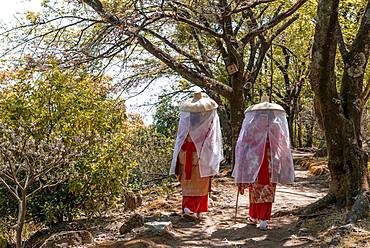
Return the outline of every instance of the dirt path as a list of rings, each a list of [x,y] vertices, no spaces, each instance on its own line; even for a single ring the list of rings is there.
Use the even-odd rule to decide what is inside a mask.
[[[227,171],[223,169],[217,178],[212,179],[212,192],[209,202],[209,211],[204,221],[190,222],[181,217],[181,190],[178,185],[167,197],[159,197],[155,194],[146,197],[143,205],[135,210],[136,214],[127,211],[123,208],[115,208],[105,214],[101,218],[73,223],[67,223],[68,228],[57,230],[88,230],[94,238],[93,244],[74,246],[76,248],[119,248],[128,247],[132,248],[157,247],[272,247],[349,247],[364,248],[370,247],[370,219],[361,220],[356,226],[345,225],[346,210],[331,206],[313,215],[302,218],[288,214],[282,217],[273,217],[269,223],[271,230],[263,231],[258,229],[254,226],[245,224],[248,213],[248,194],[239,197],[238,217],[234,220],[236,196],[236,188],[232,178],[226,176]],[[273,206],[273,214],[282,211],[288,213],[292,210],[306,206],[324,196],[328,189],[328,176],[310,176],[307,170],[296,170],[296,179],[292,185],[278,185],[275,202]],[[148,227],[149,223],[159,228],[158,222],[167,224],[169,228],[158,232]],[[144,222],[146,226],[135,228],[131,227],[126,234],[119,234],[120,227],[135,226]],[[41,240],[36,239],[32,244],[41,243],[47,238],[41,235]],[[139,220],[135,217],[139,216]]]
[[[270,221],[271,230],[266,231],[262,231],[253,226],[246,224],[248,199],[248,195],[239,196],[239,204],[237,221],[235,223],[234,219],[236,196],[236,190],[232,178],[226,177],[214,179],[212,186],[214,191],[211,197],[210,202],[210,209],[205,220],[200,222],[189,222],[182,219],[174,220],[172,217],[173,228],[172,235],[163,237],[152,238],[151,240],[158,244],[166,245],[172,247],[287,247],[291,246],[298,247],[305,247],[316,239],[313,237],[303,235],[296,235],[297,231],[295,228],[298,218],[293,216],[278,217],[274,218]],[[276,201],[273,205],[273,213],[282,210],[291,210],[301,206],[305,206],[323,196],[327,192],[326,184],[323,180],[317,177],[308,177],[306,171],[296,171],[296,182],[292,185],[286,186],[278,185],[276,196]],[[166,199],[163,199],[155,201],[143,207],[142,212],[145,216],[152,216],[154,220],[165,220],[165,217],[178,215],[181,211],[181,196],[179,192]]]

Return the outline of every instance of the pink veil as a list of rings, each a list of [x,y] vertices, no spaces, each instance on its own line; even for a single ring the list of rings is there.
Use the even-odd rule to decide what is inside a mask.
[[[254,111],[247,111],[246,113],[238,139],[236,147],[235,164],[232,176],[234,177],[236,183],[253,183],[255,182],[262,163],[263,155],[268,134],[269,137],[271,155],[270,159],[271,177],[270,179],[272,183],[283,183],[281,184],[292,183],[294,180],[294,166],[291,152],[287,120],[284,111],[276,110],[256,110]]]

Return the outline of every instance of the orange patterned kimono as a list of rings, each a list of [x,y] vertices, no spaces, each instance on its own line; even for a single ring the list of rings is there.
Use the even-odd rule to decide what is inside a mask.
[[[195,213],[208,212],[208,193],[210,189],[210,177],[201,177],[199,170],[199,163],[197,154],[195,146],[190,137],[188,137],[183,144],[179,153],[178,160],[178,175],[182,190],[182,194],[183,198],[182,203],[182,209],[188,208]]]
[[[250,204],[249,211],[249,216],[254,219],[265,220],[270,220],[271,216],[272,204],[274,202],[276,187],[276,183],[270,183],[270,178],[271,172],[269,166],[269,158],[270,154],[269,149],[269,142],[267,142],[265,148],[264,156],[261,167],[258,174],[257,181],[249,186],[249,200]]]

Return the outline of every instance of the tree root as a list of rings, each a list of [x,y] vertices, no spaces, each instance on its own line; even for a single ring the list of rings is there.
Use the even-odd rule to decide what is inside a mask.
[[[336,198],[334,194],[330,192],[322,198],[315,202],[311,204],[297,212],[299,214],[297,215],[305,216],[309,216],[316,213],[316,212],[321,210],[325,208],[329,205],[333,203],[335,203]]]
[[[272,217],[280,217],[290,215],[294,215],[305,218],[306,217],[308,218],[320,215],[316,212],[325,208],[329,205],[335,202],[335,196],[334,194],[329,192],[327,195],[315,202],[310,204],[310,205],[304,207],[300,207],[295,209],[289,210],[284,210],[278,211],[273,214],[272,213]]]
[[[282,210],[278,211],[271,215],[273,216],[270,217],[280,217],[290,215],[296,215],[298,213],[299,209],[294,209],[292,210]]]
[[[351,211],[347,214],[346,219],[346,223],[355,223],[360,219],[367,217],[369,213],[370,203],[370,191],[364,191],[357,196],[354,204],[352,207]]]
[[[297,215],[304,218],[316,217],[322,214],[317,213],[317,212],[327,207],[331,204],[335,203],[336,198],[333,193],[329,192],[327,195],[315,202],[303,208],[286,211],[279,211],[273,214],[272,217],[279,217],[289,215]],[[368,217],[370,209],[370,191],[364,191],[357,196],[354,204],[352,207],[351,211],[347,214],[346,219],[346,223],[349,224],[349,223],[354,224],[360,219]]]

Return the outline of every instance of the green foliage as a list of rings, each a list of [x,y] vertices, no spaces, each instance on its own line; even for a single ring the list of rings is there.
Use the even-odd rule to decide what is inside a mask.
[[[179,114],[179,110],[178,106],[174,105],[172,98],[168,97],[163,97],[165,98],[162,98],[159,104],[153,117],[154,121],[154,125],[157,131],[158,132],[168,137],[174,137],[176,133],[177,129],[177,125]]]
[[[15,216],[16,214],[16,210],[13,206],[17,206],[17,202],[7,190],[4,185],[0,184],[0,216],[4,217],[11,216]]]
[[[9,239],[8,228],[7,223],[3,222],[5,221],[0,220],[0,246],[1,248],[5,248],[8,247],[7,244]]]
[[[67,143],[73,143],[78,136],[83,140],[93,138],[93,142],[85,149],[74,164],[70,164],[68,170],[59,171],[62,179],[60,183],[43,189],[28,200],[28,217],[35,221],[50,224],[66,220],[72,220],[80,216],[93,216],[115,205],[127,190],[141,190],[145,185],[150,184],[167,177],[169,164],[172,157],[173,140],[158,132],[154,128],[143,126],[141,119],[133,118],[128,121],[123,101],[109,97],[110,82],[108,78],[98,80],[82,70],[76,74],[61,71],[54,67],[53,70],[41,75],[37,72],[27,71],[3,72],[2,77],[0,108],[1,106],[0,121],[16,127],[21,123],[31,130],[34,136],[44,137],[51,128]],[[0,219],[11,216],[16,217],[17,206],[4,187],[0,184]]]
[[[344,36],[344,38],[347,44],[351,44],[353,41],[357,32],[356,32],[358,28],[365,10],[367,4],[367,0],[342,0],[344,1],[340,1],[339,10],[339,21],[342,28],[342,32]]]
[[[2,184],[0,184],[0,248],[1,246],[1,242],[4,242],[6,240],[10,240],[10,233],[9,233],[12,220],[14,220],[14,216],[16,216],[16,211],[18,210],[14,207],[17,206],[17,202]]]
[[[109,140],[113,134],[121,131],[125,116],[123,107],[107,97],[107,83],[104,79],[100,82],[82,71],[76,75],[60,71],[56,67],[41,75],[31,70],[21,70],[5,73],[2,79],[0,107],[0,122],[17,133],[20,126],[29,133],[35,142],[47,142],[55,137],[60,140],[69,147],[75,146],[75,144],[88,142],[89,146],[80,155],[77,165],[93,161],[99,161],[99,156],[106,148],[103,144],[112,144]],[[46,187],[31,199],[30,206],[30,215],[41,217],[38,219],[49,221],[63,209],[73,214],[73,210],[69,205],[67,197],[70,197],[72,183],[82,182],[87,179],[83,177],[94,178],[91,171],[94,166],[85,166],[86,170],[78,170],[79,166],[73,167],[74,163],[66,162],[66,166],[59,168],[53,176],[52,171],[39,178],[41,184],[45,185],[63,182],[59,189],[50,194],[50,188]],[[44,170],[49,165],[37,162],[32,164],[34,170]],[[6,209],[1,209],[2,216],[7,216],[7,211],[17,208],[2,205]],[[104,201],[103,197],[92,196],[97,201]],[[31,186],[29,193],[38,188],[39,185]],[[95,185],[106,185],[100,180],[96,180]],[[6,194],[3,187],[0,194]],[[42,167],[36,169],[36,165]],[[113,175],[119,177],[121,174]],[[84,197],[87,203],[88,198]],[[122,171],[127,173],[127,169]],[[107,164],[102,162],[98,164]]]
[[[128,187],[133,190],[139,190],[144,187],[149,187],[154,184],[160,183],[162,179],[166,179],[168,176],[168,172],[172,157],[174,142],[174,137],[169,137],[161,133],[157,132],[155,128],[151,127],[140,126],[132,129],[127,138],[130,149],[123,149],[122,152],[123,156],[127,156],[132,162],[137,164],[137,166],[133,168],[132,173],[128,179]]]

